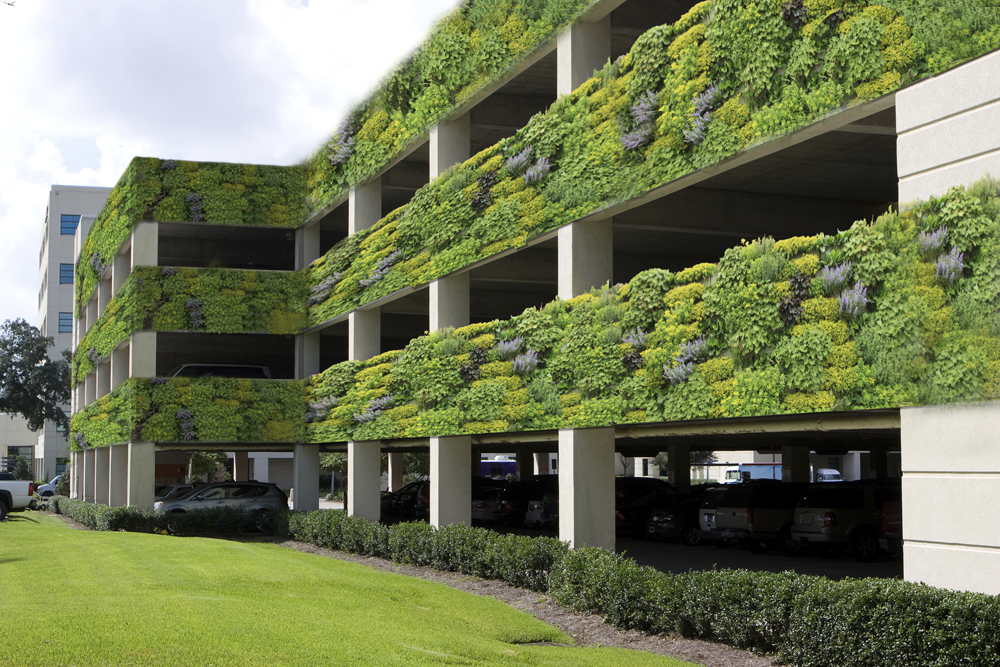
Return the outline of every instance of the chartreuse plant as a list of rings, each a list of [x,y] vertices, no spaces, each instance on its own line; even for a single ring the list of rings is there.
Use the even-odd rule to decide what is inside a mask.
[[[137,267],[80,342],[73,360],[73,374],[78,382],[93,370],[97,363],[108,356],[115,347],[133,332],[141,330],[170,331],[193,331],[215,333],[253,333],[292,334],[300,330],[306,323],[306,282],[304,273],[221,269],[204,269],[161,267]]]
[[[656,269],[640,273],[627,285],[605,286],[567,301],[558,300],[505,321],[487,322],[416,338],[405,349],[362,362],[344,362],[310,379],[308,438],[313,441],[366,440],[610,425],[614,424],[890,407],[992,398],[1000,394],[1000,337],[997,299],[1000,292],[1000,199],[997,182],[987,179],[966,190],[960,187],[902,213],[890,212],[870,222],[859,221],[839,235],[758,240],[730,249],[717,265],[699,265],[676,274]],[[963,267],[952,279],[942,279],[934,266],[954,248],[964,253]],[[940,229],[945,220],[949,231],[933,252],[927,249],[926,231]],[[843,308],[860,285],[866,295],[864,308]],[[786,305],[795,298],[794,313]]]
[[[75,311],[77,315],[109,268],[120,247],[139,221],[199,222],[210,224],[229,224],[297,227],[305,221],[305,169],[299,165],[287,167],[216,163],[203,163],[145,158],[134,158],[114,187],[83,243],[75,275]]]
[[[310,266],[311,322],[322,322],[406,286],[417,286],[510,247],[519,247],[540,234],[729,157],[756,144],[795,130],[833,111],[873,99],[911,81],[916,72],[937,70],[941,53],[970,54],[1000,47],[1000,17],[973,10],[951,12],[945,36],[921,32],[938,24],[929,21],[907,22],[915,14],[898,3],[814,1],[787,12],[782,1],[717,0],[696,5],[675,24],[654,27],[638,38],[630,52],[607,66],[569,95],[562,97],[512,136],[470,158],[420,189],[407,205],[390,213],[374,228],[351,236]],[[756,304],[771,299],[770,285],[800,272],[811,277],[816,268],[801,253],[760,247],[738,263],[755,278],[726,296],[731,345],[745,362],[773,345],[782,321]],[[399,137],[406,120],[390,120],[389,86],[356,120],[360,129],[343,129],[335,143],[337,156],[347,155],[350,136],[355,152],[334,171],[345,176],[362,160],[359,147]],[[875,284],[888,269],[881,251],[887,241],[883,228],[865,227],[839,245],[840,264],[850,264],[854,283]],[[426,47],[446,34],[458,39],[463,12],[445,22]],[[961,244],[940,263],[939,275],[956,277]],[[328,157],[314,159],[314,178],[326,170]],[[848,306],[860,313],[857,298]],[[459,39],[454,53],[465,53]],[[788,262],[807,262],[797,269]]]

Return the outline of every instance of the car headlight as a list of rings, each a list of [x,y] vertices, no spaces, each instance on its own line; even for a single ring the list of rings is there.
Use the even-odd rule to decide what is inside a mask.
[[[163,505],[163,501],[157,501],[156,503],[155,501],[153,507],[154,511],[158,509]]]

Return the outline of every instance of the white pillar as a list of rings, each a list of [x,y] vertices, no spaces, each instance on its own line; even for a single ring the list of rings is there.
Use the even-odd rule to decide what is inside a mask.
[[[301,227],[296,230],[295,247],[295,265],[296,269],[301,269],[306,267],[320,257],[320,234],[321,228],[318,222],[305,227]]]
[[[96,397],[100,398],[110,393],[112,381],[112,373],[110,361],[104,361],[98,365],[96,370],[97,380],[97,388]]]
[[[109,505],[110,476],[110,456],[111,452],[109,447],[102,447],[94,450],[95,454],[95,502],[98,504]]]
[[[549,454],[545,452],[534,454],[534,467],[533,474],[538,475],[549,474]]]
[[[294,510],[314,511],[319,509],[319,451],[317,446],[304,444],[294,444],[293,470]]]
[[[534,473],[534,458],[531,453],[523,450],[519,450],[515,452],[515,457],[517,472],[517,481],[526,480]]]
[[[234,456],[233,477],[234,481],[249,481],[249,457],[247,451],[234,451],[233,456]]]
[[[130,370],[129,366],[130,348],[129,344],[119,345],[119,346],[112,351],[110,360],[111,380],[110,388],[112,391],[128,379]]]
[[[110,455],[109,495],[108,504],[113,507],[123,506],[127,504],[128,470],[128,445],[122,444],[109,447]]]
[[[87,327],[93,327],[96,323],[100,315],[97,290],[95,290],[91,298],[87,303],[86,309]]]
[[[364,361],[380,354],[381,342],[380,320],[381,308],[371,308],[364,310],[357,310],[350,313],[348,319],[349,359],[353,361]]]
[[[471,157],[470,131],[470,115],[466,113],[456,119],[439,123],[432,128],[430,134],[430,180],[434,179],[453,165],[463,163]]]
[[[471,436],[430,437],[430,524],[437,527],[454,524],[471,525],[471,481],[469,472],[471,464]]]
[[[392,492],[399,490],[403,486],[404,464],[404,454],[400,452],[388,453],[388,490]]]
[[[79,473],[79,469],[81,465],[77,452],[71,450],[70,455],[70,476],[69,497],[75,499],[77,496]]]
[[[810,482],[810,450],[808,446],[804,445],[787,445],[782,447],[781,455],[782,459],[782,480],[786,482]]]
[[[596,22],[579,22],[572,25],[558,36],[557,47],[557,94],[561,96],[570,93],[592,76],[595,70],[602,69],[610,57],[611,40],[610,31],[610,13]]]
[[[139,266],[158,266],[158,222],[142,221],[133,228],[131,242],[131,265],[133,269]]]
[[[690,472],[691,468],[690,459],[690,446],[686,445],[668,445],[668,481],[673,484],[682,492],[689,492],[691,483]]]
[[[559,539],[569,542],[571,548],[588,547],[600,547],[614,551],[615,543],[615,440],[613,428],[594,428],[590,429],[560,429],[559,437]]]
[[[296,335],[295,344],[295,379],[304,379],[317,374],[321,371],[320,364],[320,333],[316,331]]]
[[[93,403],[97,397],[97,374],[96,370],[87,375],[84,381],[84,406],[87,406]]]
[[[96,496],[95,490],[96,474],[96,453],[94,449],[88,449],[84,451],[84,468],[82,477],[83,483],[83,496],[82,501],[94,503]]]
[[[142,331],[131,334],[129,349],[130,377],[149,378],[156,376],[156,354],[157,335],[155,331]]]
[[[380,443],[376,441],[349,441],[348,446],[348,515],[357,516],[373,521],[378,521],[380,517]]]
[[[98,312],[102,314],[113,296],[114,292],[110,273],[106,273],[105,278],[98,283]]]
[[[377,177],[370,182],[356,186],[350,190],[348,206],[348,233],[350,234],[370,228],[382,217],[381,206],[381,177]]]
[[[587,292],[593,288],[612,281],[613,257],[613,233],[612,218],[602,220],[571,223],[558,230],[558,296],[565,301]]]
[[[154,498],[155,474],[155,448],[153,442],[141,441],[128,443],[127,499],[127,505],[148,509],[152,509]]]
[[[466,326],[470,323],[470,275],[468,271],[459,274],[448,276],[434,280],[430,283],[429,294],[429,331],[433,332],[443,328],[450,327],[458,328]]]
[[[111,269],[112,290],[115,294],[121,288],[131,272],[131,250],[116,254]]]

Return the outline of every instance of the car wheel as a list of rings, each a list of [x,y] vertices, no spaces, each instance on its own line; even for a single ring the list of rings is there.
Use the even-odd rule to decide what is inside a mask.
[[[688,546],[696,546],[701,543],[701,534],[699,528],[694,526],[686,526],[682,531],[680,538],[682,543]]]
[[[9,510],[5,501],[0,500],[0,521],[5,521],[9,512]]]
[[[850,552],[857,562],[870,562],[875,560],[880,553],[880,549],[878,541],[878,536],[874,531],[866,529],[860,529],[852,537],[850,543]]]
[[[792,557],[800,555],[803,553],[804,547],[803,542],[797,539],[787,538],[782,545],[782,550],[784,555]]]
[[[43,498],[49,498],[53,496],[53,492],[49,491],[47,491],[41,494],[42,499]]]

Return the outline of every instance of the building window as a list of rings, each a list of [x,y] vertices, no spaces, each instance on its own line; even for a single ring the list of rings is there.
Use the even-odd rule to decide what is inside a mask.
[[[68,264],[60,263],[60,284],[73,284],[73,279],[74,269],[73,264]]]
[[[72,333],[73,329],[73,320],[71,312],[59,312],[59,324],[58,329],[59,333]]]
[[[77,228],[80,220],[81,215],[69,215],[63,214],[61,217],[61,234],[66,235],[71,235],[75,234]]]

